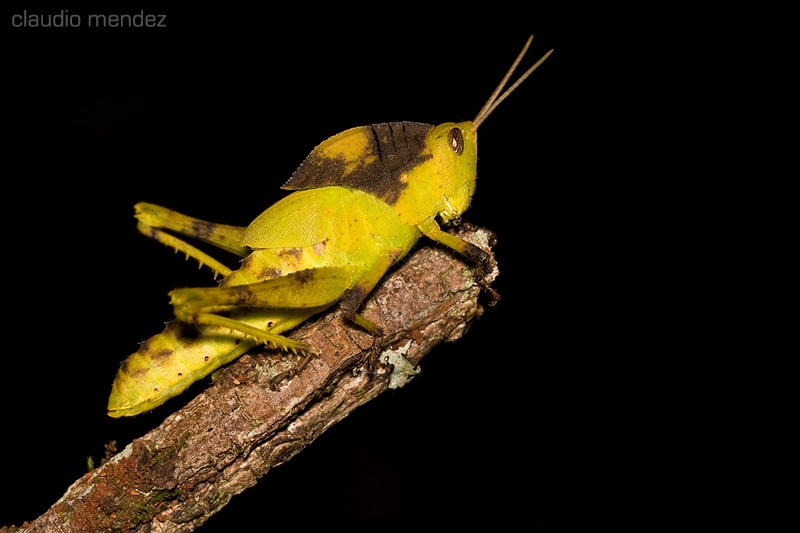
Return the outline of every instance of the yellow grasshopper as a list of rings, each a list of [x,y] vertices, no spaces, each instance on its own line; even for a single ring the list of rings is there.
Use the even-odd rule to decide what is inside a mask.
[[[490,256],[480,248],[442,230],[436,220],[446,223],[456,220],[468,207],[476,186],[477,130],[493,110],[551,54],[551,49],[504,93],[500,94],[529,47],[532,35],[495,91],[473,121],[432,125],[409,122],[383,123],[349,129],[322,142],[307,157],[282,188],[295,191],[266,210],[247,227],[217,224],[189,217],[156,205],[141,203],[135,206],[139,232],[194,258],[224,277],[218,287],[176,289],[169,293],[176,317],[161,333],[149,339],[120,365],[109,399],[108,414],[113,417],[130,416],[150,410],[184,391],[188,386],[261,342],[294,352],[313,353],[312,346],[281,335],[337,302],[345,317],[376,336],[382,333],[379,327],[357,312],[362,303],[391,266],[400,261],[423,235],[459,253],[480,266],[486,267]],[[196,238],[244,258],[238,270],[233,270],[171,233]]]

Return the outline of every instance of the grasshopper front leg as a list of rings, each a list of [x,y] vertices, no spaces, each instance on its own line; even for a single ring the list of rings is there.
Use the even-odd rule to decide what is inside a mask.
[[[416,226],[421,232],[429,238],[446,246],[457,252],[473,263],[478,265],[482,270],[487,269],[490,265],[490,255],[479,247],[468,242],[456,236],[442,230],[432,217],[424,220]]]
[[[456,236],[442,230],[433,218],[426,219],[417,226],[420,231],[429,238],[446,246],[459,253],[472,263],[477,265],[477,270],[476,281],[483,289],[489,293],[492,299],[490,306],[494,306],[500,299],[499,293],[488,285],[483,278],[484,274],[491,269],[491,256],[479,247]]]

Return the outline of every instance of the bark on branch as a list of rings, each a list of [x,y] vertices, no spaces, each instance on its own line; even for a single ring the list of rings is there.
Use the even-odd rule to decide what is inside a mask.
[[[412,369],[437,343],[459,339],[483,310],[478,302],[479,289],[469,265],[446,250],[427,245],[387,276],[366,302],[364,314],[385,330],[386,336],[376,339],[345,322],[336,309],[297,330],[293,336],[314,345],[320,352],[292,379],[279,381],[278,391],[270,388],[276,376],[296,366],[299,358],[274,351],[254,350],[222,370],[215,383],[180,410],[168,416],[160,426],[130,444],[106,464],[83,476],[43,515],[22,530],[32,532],[87,532],[91,531],[192,532],[243,490],[255,484],[268,470],[290,459],[329,427],[347,416],[352,410],[391,387],[396,388],[415,375]],[[488,251],[491,233],[470,228],[459,235]],[[490,283],[497,275],[496,268],[484,278]]]

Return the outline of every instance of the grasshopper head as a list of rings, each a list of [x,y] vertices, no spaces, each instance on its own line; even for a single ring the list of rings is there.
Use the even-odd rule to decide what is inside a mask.
[[[553,51],[548,52],[516,81],[507,91],[501,92],[525,54],[533,38],[532,34],[524,47],[499,85],[474,120],[460,123],[445,123],[433,128],[428,137],[427,143],[432,153],[433,171],[436,176],[432,181],[439,190],[433,191],[436,203],[435,212],[445,223],[457,218],[467,209],[475,189],[476,181],[477,139],[477,129],[504,99],[520,85]]]
[[[430,133],[428,143],[431,149],[436,173],[438,189],[434,193],[437,200],[436,204],[437,214],[445,223],[457,218],[467,209],[475,190],[476,180],[477,140],[477,131],[472,131],[473,122],[464,122],[459,124],[447,123],[436,126]]]

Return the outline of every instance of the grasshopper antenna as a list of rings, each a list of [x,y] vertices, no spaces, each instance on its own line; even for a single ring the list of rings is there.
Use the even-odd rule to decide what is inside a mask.
[[[500,83],[474,120],[470,133],[477,131],[478,128],[501,102],[507,97],[531,74],[545,61],[553,51],[553,48],[549,51],[530,68],[510,87],[500,96],[498,96],[525,55],[535,35],[531,35],[521,51]]]

